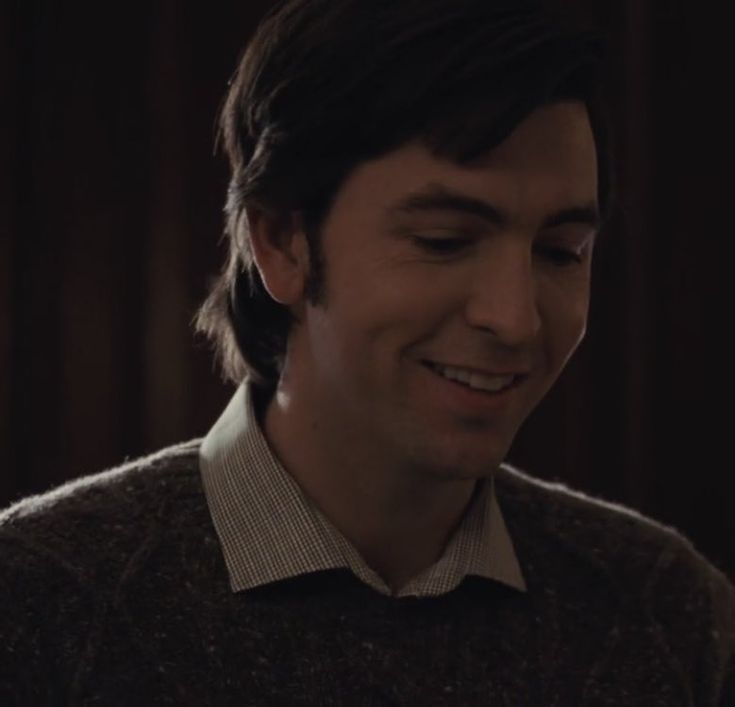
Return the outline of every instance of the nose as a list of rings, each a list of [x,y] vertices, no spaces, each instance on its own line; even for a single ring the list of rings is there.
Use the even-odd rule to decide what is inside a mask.
[[[472,327],[492,332],[502,342],[512,347],[532,343],[539,333],[541,322],[538,304],[537,284],[534,276],[531,252],[517,244],[513,244],[505,248],[499,248],[477,263],[474,276],[468,283],[468,292],[465,309],[465,321]]]

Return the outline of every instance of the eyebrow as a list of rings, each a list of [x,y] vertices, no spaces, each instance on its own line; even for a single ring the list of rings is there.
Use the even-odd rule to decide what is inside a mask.
[[[506,212],[486,201],[452,190],[441,184],[431,183],[425,187],[409,194],[388,209],[390,215],[409,215],[433,211],[451,211],[464,213],[476,216],[498,227],[506,227],[510,220]],[[542,224],[542,228],[550,228],[570,224],[576,224],[588,226],[596,232],[601,228],[601,216],[595,202],[562,209],[548,216]]]

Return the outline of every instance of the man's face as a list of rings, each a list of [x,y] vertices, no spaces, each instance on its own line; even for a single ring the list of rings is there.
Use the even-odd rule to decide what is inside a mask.
[[[387,461],[418,473],[445,478],[473,478],[488,475],[503,460],[521,424],[547,392],[584,336],[589,302],[591,258],[597,208],[597,167],[594,141],[585,108],[580,102],[563,102],[534,111],[504,142],[469,169],[434,157],[417,141],[358,167],[343,184],[321,233],[326,269],[325,306],[304,305],[302,324],[292,332],[290,355],[308,375],[311,400],[335,445],[354,444],[357,438],[381,451]],[[521,375],[501,393],[473,389],[495,383],[483,376],[509,371]],[[449,380],[447,366],[480,374],[468,383]]]

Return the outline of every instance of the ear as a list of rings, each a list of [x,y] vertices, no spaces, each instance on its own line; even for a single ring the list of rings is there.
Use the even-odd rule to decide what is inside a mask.
[[[286,306],[298,306],[302,300],[309,270],[309,252],[300,214],[294,212],[287,217],[277,218],[257,208],[247,208],[246,210],[254,259],[265,288],[274,300]]]

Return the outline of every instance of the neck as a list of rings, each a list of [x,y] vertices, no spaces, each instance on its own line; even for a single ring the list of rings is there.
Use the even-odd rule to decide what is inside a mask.
[[[411,468],[404,460],[390,458],[384,447],[366,435],[359,425],[350,425],[348,415],[319,415],[319,408],[280,387],[265,409],[262,427],[267,440],[284,467],[332,524],[350,541],[370,567],[395,591],[438,560],[459,523],[477,485],[476,479],[441,479]],[[329,423],[338,419],[338,426]]]

